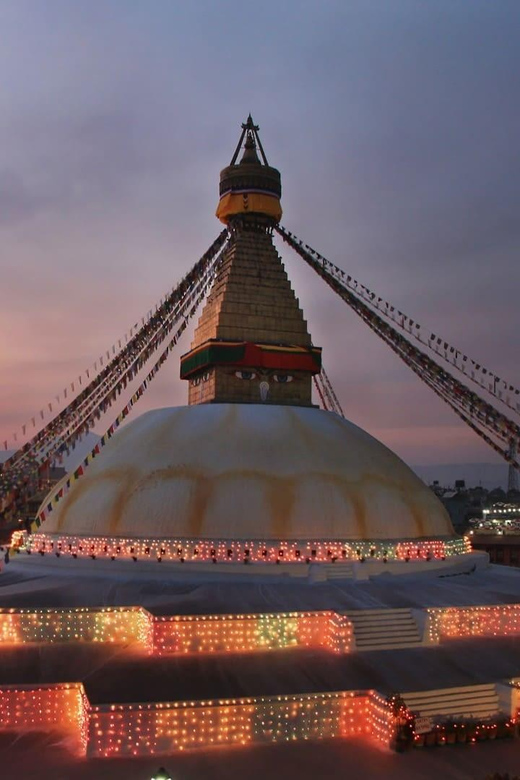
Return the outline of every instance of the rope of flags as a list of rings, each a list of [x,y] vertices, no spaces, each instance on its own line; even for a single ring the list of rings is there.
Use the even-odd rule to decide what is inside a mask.
[[[490,404],[485,401],[449,373],[445,371],[431,358],[416,347],[354,294],[337,274],[331,273],[329,269],[331,264],[301,242],[282,228],[276,228],[282,237],[354,310],[428,386],[448,403],[455,413],[503,457],[507,462],[520,469],[520,465],[510,453],[511,440],[520,441],[520,427]],[[485,431],[509,444],[508,450],[502,449]]]
[[[345,416],[343,410],[334,390],[327,374],[322,366],[320,373],[313,376],[314,383],[323,407],[325,410],[334,412],[344,418]]]
[[[138,401],[143,395],[166,361],[193,316],[204,299],[213,280],[216,269],[219,263],[218,257],[205,276],[197,296],[178,329],[133,395],[102,436],[100,440],[82,462],[51,495],[45,506],[39,513],[35,519],[33,526],[38,529],[63,497],[67,494],[74,483],[84,475],[87,468],[106,445]]]
[[[116,385],[110,383],[110,376],[101,388],[102,394],[98,395],[93,406],[88,410],[90,415],[86,421],[76,414],[71,417],[70,426],[66,433],[54,440],[52,451],[45,453],[48,463],[52,455],[60,462],[64,454],[68,455],[78,442],[112,405],[126,387],[135,377],[173,326],[187,311],[196,294],[206,284],[203,278],[183,301],[176,311],[170,327],[164,329],[154,341],[150,341],[134,363],[130,364],[126,371],[118,372]],[[0,472],[0,511],[5,510],[15,489],[22,504],[30,492],[38,492],[39,473],[45,469],[38,459],[38,453],[29,451],[24,454],[24,459],[17,461],[7,472]]]
[[[294,247],[299,246],[303,248],[322,264],[325,269],[359,298],[376,310],[384,318],[390,320],[414,339],[433,351],[444,360],[503,403],[515,413],[520,414],[520,390],[506,380],[499,377],[491,371],[463,353],[441,337],[430,331],[426,331],[420,324],[393,306],[364,285],[360,283],[306,244],[300,241],[291,233],[281,226],[277,226],[277,232],[286,240],[291,239],[294,243]]]
[[[117,355],[110,360],[110,351],[105,352],[108,362],[104,365],[103,357],[99,358],[103,370],[85,386],[80,382],[81,389],[69,404],[30,440],[19,449],[0,467],[0,471],[4,471],[38,445],[46,446],[46,440],[55,435],[57,430],[62,430],[64,421],[73,413],[83,414],[83,408],[100,385],[115,371],[119,370],[122,363],[135,359],[135,354],[146,336],[162,326],[164,322],[172,313],[173,309],[199,279],[227,239],[227,231],[225,228],[206,252],[190,271],[156,309],[150,318],[143,323]],[[78,390],[74,382],[70,386],[71,393]],[[64,388],[64,399],[68,398],[68,389]],[[41,414],[30,418],[36,421]],[[22,426],[27,430],[28,424]],[[6,441],[3,448],[6,449]]]
[[[53,458],[61,459],[64,454],[68,455],[71,449],[75,448],[76,444],[102,416],[140,370],[186,310],[197,291],[202,280],[198,280],[196,284],[174,310],[170,320],[163,322],[147,342],[142,336],[136,344],[132,362],[125,359],[120,362],[101,384],[96,387],[94,392],[78,412],[74,407],[68,417],[62,419],[62,430],[53,431],[53,437],[50,442],[36,442],[32,449],[26,449],[21,458],[5,472],[0,473],[0,488],[4,488],[9,479],[19,481],[21,476],[26,475],[27,469],[32,472],[42,468]]]
[[[140,318],[141,327],[138,321],[129,329],[107,350],[96,359],[91,365],[78,375],[59,392],[42,408],[11,434],[11,439],[14,444],[18,443],[19,438],[24,438],[28,430],[34,429],[51,414],[53,414],[55,407],[59,407],[63,400],[67,399],[69,394],[73,394],[84,386],[84,381],[90,383],[91,380],[105,364],[123,348],[133,336],[134,332],[145,325],[152,317],[154,313],[163,305],[164,300],[161,298],[158,304],[148,311],[145,316]],[[3,441],[4,452],[9,449],[9,438]]]
[[[188,310],[191,303],[205,285],[212,266],[226,244],[228,231],[224,229],[207,251],[158,309],[152,317],[134,336],[121,352],[74,400],[34,437],[4,463],[0,467],[0,512],[5,512],[9,506],[25,502],[39,490],[40,475],[56,460],[60,461],[77,443],[112,405],[165,339],[181,317],[189,316]]]
[[[66,446],[67,450],[73,446],[79,437],[85,434],[94,423],[111,406],[113,401],[125,390],[128,383],[132,381],[157,348],[164,340],[175,324],[185,313],[204,282],[203,278],[186,297],[175,311],[170,321],[161,328],[152,338],[137,357],[134,362],[120,372],[110,387],[108,383],[105,390],[86,411],[83,419],[72,419],[72,428],[62,438],[62,442],[57,444],[57,453]]]
[[[520,465],[511,454],[510,449],[503,449],[480,427],[471,419],[470,415],[464,407],[463,396],[459,397],[441,382],[438,381],[439,377],[438,372],[432,372],[431,367],[424,365],[424,361],[411,359],[410,354],[403,354],[400,348],[403,344],[398,342],[392,343],[387,333],[381,333],[374,322],[371,327],[406,363],[432,390],[439,397],[451,407],[455,414],[475,432],[505,460],[520,470]],[[502,431],[484,416],[479,415],[479,423],[485,428],[492,431],[494,435],[503,440],[509,441],[507,437],[502,435]],[[411,346],[406,340],[396,334],[402,343]],[[451,378],[451,376],[438,367],[443,376]],[[470,412],[474,414],[477,410],[472,408]]]

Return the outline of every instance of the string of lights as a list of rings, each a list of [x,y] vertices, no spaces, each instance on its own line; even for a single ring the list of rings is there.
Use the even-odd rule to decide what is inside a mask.
[[[393,736],[394,722],[391,708],[380,695],[372,691],[346,691],[342,692],[186,702],[97,706],[92,708],[90,723],[88,756],[107,758],[121,756],[158,755],[193,749],[220,746],[236,746],[339,737],[346,738],[369,736],[388,745]]]
[[[507,604],[503,605],[460,607],[426,608],[428,641],[435,643],[447,640],[459,639],[472,636],[520,636],[520,604]]]
[[[11,645],[64,642],[115,643],[134,646],[136,650],[155,655],[261,652],[302,647],[322,648],[337,653],[352,653],[355,648],[353,624],[348,616],[332,611],[199,615],[154,616],[142,607],[116,607],[96,608],[83,607],[52,609],[0,609],[0,644]],[[426,639],[431,644],[474,636],[520,636],[520,603],[492,606],[426,608]]]
[[[12,645],[78,642],[132,645],[135,650],[155,655],[260,652],[301,647],[323,648],[336,653],[347,653],[353,649],[353,633],[351,621],[346,616],[331,611],[187,616],[154,616],[142,607],[82,608],[0,610],[0,644]]]
[[[13,644],[71,642],[78,641],[96,643],[117,643],[127,645],[134,645],[148,652],[153,652],[153,616],[146,610],[139,607],[84,608],[23,610],[7,609],[0,610],[0,644]]]
[[[336,653],[346,653],[352,649],[352,625],[348,617],[330,611],[322,612],[302,612],[271,614],[264,614],[156,617],[154,623],[154,652],[159,654],[220,653],[279,650],[294,647],[312,647],[328,649]]]
[[[368,738],[398,750],[415,747],[474,742],[516,735],[516,711],[481,720],[470,718],[429,720],[425,729],[400,696],[385,697],[373,690],[253,697],[230,699],[124,704],[91,705],[81,683],[61,684],[0,686],[0,731],[61,733],[68,737],[67,746],[78,756],[105,758],[158,755],[219,746],[241,746],[333,738]]]
[[[322,562],[379,560],[385,562],[393,560],[403,561],[440,559],[471,552],[471,545],[468,537],[445,537],[433,539],[393,540],[329,540],[325,541],[315,540],[290,541],[284,540],[255,540],[164,538],[85,536],[15,532],[12,542],[12,550],[43,555],[52,554],[58,557],[120,559],[189,562],[240,563],[292,563],[307,564],[315,562]]]
[[[42,731],[59,731],[73,738],[72,751],[84,756],[87,749],[90,706],[83,685],[79,683],[34,685],[0,686],[0,730],[21,732]]]

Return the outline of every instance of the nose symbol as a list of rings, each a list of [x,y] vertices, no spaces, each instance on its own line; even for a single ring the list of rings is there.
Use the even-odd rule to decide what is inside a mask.
[[[269,391],[270,387],[268,382],[266,381],[262,381],[259,386],[261,399],[264,403],[267,399],[269,394]]]

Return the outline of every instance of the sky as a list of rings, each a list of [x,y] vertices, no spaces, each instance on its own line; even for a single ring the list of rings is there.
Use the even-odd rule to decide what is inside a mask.
[[[2,88],[0,92],[0,442],[12,435],[147,312],[199,258],[221,230],[215,216],[219,170],[230,162],[243,120],[252,112],[270,163],[282,171],[284,226],[401,310],[507,380],[519,386],[520,102],[519,0],[279,0],[253,4],[231,0],[0,0]],[[347,415],[412,464],[496,461],[495,455],[440,402],[287,247],[279,247],[315,343],[323,347],[324,364]],[[178,359],[174,353],[135,411],[187,403],[187,387],[179,379]],[[189,348],[189,332],[179,347],[179,355]]]

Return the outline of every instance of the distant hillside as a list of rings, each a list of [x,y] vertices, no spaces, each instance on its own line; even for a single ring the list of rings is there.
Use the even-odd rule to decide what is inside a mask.
[[[431,484],[437,479],[441,485],[446,487],[453,486],[456,480],[465,480],[467,487],[475,487],[480,485],[489,490],[498,487],[507,489],[508,464],[484,463],[473,463],[471,464],[447,464],[416,466],[411,466],[415,473],[427,484]]]

